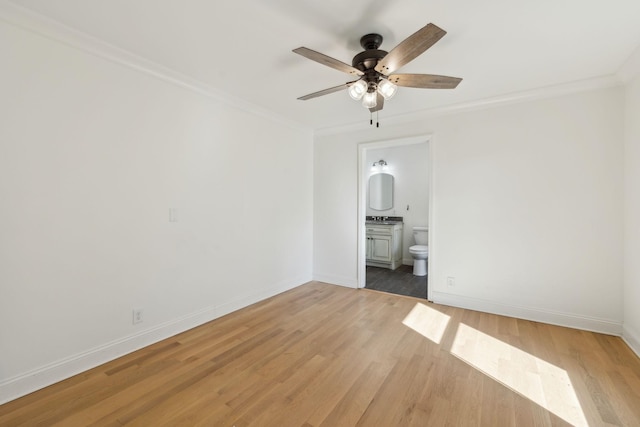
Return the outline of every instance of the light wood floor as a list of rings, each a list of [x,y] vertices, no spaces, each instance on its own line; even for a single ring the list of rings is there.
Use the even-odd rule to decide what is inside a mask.
[[[578,425],[601,426],[640,426],[640,361],[620,338],[426,303],[426,301],[365,290],[355,290],[312,282],[134,353],[0,407],[0,426],[36,425],[87,426],[91,425],[188,426],[541,426]]]

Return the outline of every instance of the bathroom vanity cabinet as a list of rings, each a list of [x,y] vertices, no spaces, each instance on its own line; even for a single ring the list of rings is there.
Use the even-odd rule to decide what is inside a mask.
[[[402,264],[402,235],[403,223],[378,223],[366,222],[366,265],[387,268],[394,270]]]

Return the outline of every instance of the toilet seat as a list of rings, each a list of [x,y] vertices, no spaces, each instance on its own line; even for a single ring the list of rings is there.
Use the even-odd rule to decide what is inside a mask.
[[[414,245],[409,248],[409,252],[419,254],[424,253],[428,254],[428,246],[424,245]]]

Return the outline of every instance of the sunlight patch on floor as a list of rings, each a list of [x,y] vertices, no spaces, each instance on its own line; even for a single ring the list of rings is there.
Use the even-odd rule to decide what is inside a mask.
[[[455,339],[450,350],[452,354],[525,397],[531,400],[574,426],[588,426],[586,419],[567,372],[560,368],[515,347],[464,324],[459,324]]]
[[[417,303],[408,315],[403,319],[403,324],[409,327],[420,334],[439,345],[449,323],[450,317],[421,303]]]

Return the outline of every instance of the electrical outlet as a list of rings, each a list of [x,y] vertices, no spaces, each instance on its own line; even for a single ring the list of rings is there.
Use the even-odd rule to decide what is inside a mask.
[[[447,286],[450,287],[454,287],[455,285],[455,278],[453,277],[447,277]]]
[[[143,322],[143,310],[139,308],[134,308],[133,311],[133,316],[132,320],[133,324],[135,324]]]

